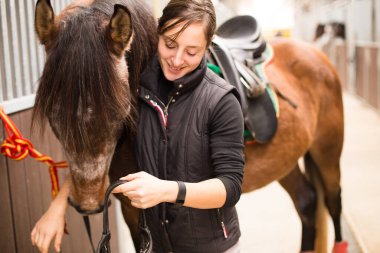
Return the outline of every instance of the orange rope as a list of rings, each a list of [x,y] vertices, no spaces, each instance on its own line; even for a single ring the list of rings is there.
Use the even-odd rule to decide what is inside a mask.
[[[0,107],[0,117],[3,122],[8,137],[6,138],[4,142],[1,146],[1,153],[6,156],[12,159],[17,161],[25,159],[29,155],[39,161],[48,165],[51,182],[51,188],[53,199],[58,194],[59,188],[59,181],[57,173],[57,168],[65,168],[69,166],[65,161],[59,162],[55,162],[51,157],[42,154],[34,148],[31,142],[27,139],[22,136],[20,132],[10,118],[6,115],[4,111]]]

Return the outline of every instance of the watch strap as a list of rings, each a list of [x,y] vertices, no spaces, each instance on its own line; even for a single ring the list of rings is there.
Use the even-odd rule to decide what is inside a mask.
[[[179,188],[177,197],[176,202],[176,204],[181,205],[183,205],[185,201],[186,193],[186,187],[185,183],[181,181],[177,181],[178,185]]]

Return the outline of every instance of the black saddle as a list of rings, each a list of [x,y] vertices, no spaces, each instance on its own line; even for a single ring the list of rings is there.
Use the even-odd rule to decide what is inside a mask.
[[[259,77],[255,70],[255,65],[265,60],[263,54],[266,48],[266,42],[262,37],[256,21],[252,16],[237,16],[225,22],[218,28],[212,44],[209,48],[210,56],[209,54],[210,61],[218,65],[221,70],[223,77],[227,82],[236,87],[240,95],[242,108],[246,127],[249,130],[256,141],[262,143],[268,142],[272,138],[276,131],[277,127],[277,118],[275,109],[267,89],[267,81]]]
[[[247,15],[237,16],[230,19],[225,22],[217,29],[216,34],[223,42],[233,53],[236,48],[238,53],[240,48],[253,54],[251,56],[255,59],[259,58],[264,51],[266,46],[266,42],[262,38],[260,30],[257,22],[255,18],[251,16]]]

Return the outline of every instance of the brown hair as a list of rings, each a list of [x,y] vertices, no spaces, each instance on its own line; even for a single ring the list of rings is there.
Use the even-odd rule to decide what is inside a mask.
[[[158,34],[161,35],[177,26],[179,23],[186,22],[183,26],[180,31],[175,34],[173,38],[175,40],[190,24],[199,22],[204,24],[205,28],[205,36],[207,43],[207,47],[211,42],[211,41],[216,29],[216,19],[215,10],[211,0],[171,0],[164,9],[161,17],[158,22]]]

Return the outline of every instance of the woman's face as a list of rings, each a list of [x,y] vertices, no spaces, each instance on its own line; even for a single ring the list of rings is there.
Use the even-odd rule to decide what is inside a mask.
[[[173,81],[180,78],[196,69],[200,63],[206,50],[207,41],[205,37],[204,26],[202,23],[192,23],[173,41],[172,36],[182,29],[183,24],[181,23],[176,27],[159,36],[158,53],[159,61],[164,74],[167,80]]]

